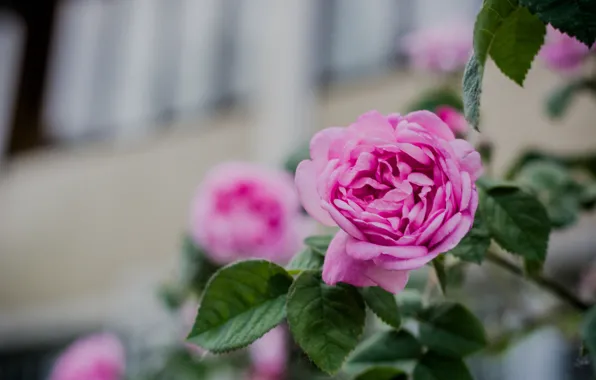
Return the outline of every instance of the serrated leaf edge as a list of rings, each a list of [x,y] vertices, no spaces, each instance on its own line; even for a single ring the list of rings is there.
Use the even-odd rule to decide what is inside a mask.
[[[287,299],[289,296],[289,291],[293,284],[293,277],[288,274],[286,269],[270,261],[261,259],[253,259],[249,260],[245,260],[234,262],[220,268],[215,272],[212,275],[205,286],[205,290],[202,295],[200,300],[196,318],[198,318],[202,305],[202,299],[207,293],[207,291],[219,272],[244,262],[249,261],[267,263],[267,264],[276,266],[284,270],[288,276],[292,279],[292,284],[286,295],[286,303],[284,303],[284,308],[283,312],[284,316],[280,322],[266,331],[254,340],[246,344],[239,345],[235,345],[227,349],[210,349],[190,340],[191,339],[190,335],[192,332],[192,328],[185,340],[186,341],[196,345],[214,354],[223,354],[239,350],[249,346],[279,325],[286,319],[286,309]],[[199,334],[192,337],[197,337]]]
[[[387,321],[381,316],[371,307],[369,305],[367,301],[366,303],[366,298],[362,293],[360,289],[359,288],[359,293],[360,293],[365,303],[366,308],[367,308],[372,311],[372,313],[387,325],[397,330],[401,329],[401,328],[403,324],[403,320],[400,313],[400,324],[399,326],[395,326]],[[396,306],[398,310],[398,313],[400,308],[396,299],[395,302]],[[395,294],[394,296],[393,294],[394,298],[395,300]]]
[[[338,369],[332,372],[329,372],[321,368],[320,367],[301,346],[298,341],[294,338],[304,353],[313,364],[323,372],[330,375],[334,375],[342,369],[346,363],[351,354],[355,351],[359,344],[357,344],[347,353]],[[294,285],[297,281],[300,276],[307,274],[315,274],[320,271],[309,270],[301,273],[294,281],[290,287],[289,291],[287,295],[286,308],[287,310],[287,303],[295,290]],[[364,334],[365,323],[361,326],[361,330],[356,338],[359,342]],[[288,320],[288,327],[293,337],[295,337],[290,323]],[[363,302],[366,309],[366,303],[363,298]],[[357,291],[357,292],[362,298],[362,295]],[[365,316],[365,321],[366,323],[366,314]]]

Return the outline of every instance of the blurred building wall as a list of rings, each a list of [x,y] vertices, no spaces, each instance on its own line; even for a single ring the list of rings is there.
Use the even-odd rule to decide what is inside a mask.
[[[0,116],[0,167],[2,158],[8,142],[10,125],[11,125],[16,94],[17,79],[20,72],[19,67],[22,57],[23,44],[25,39],[25,31],[21,22],[15,14],[0,10]]]

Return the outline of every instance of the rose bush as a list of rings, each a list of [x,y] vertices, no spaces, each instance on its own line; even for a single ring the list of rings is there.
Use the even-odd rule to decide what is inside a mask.
[[[404,116],[397,114],[385,116],[374,110],[359,117],[356,122],[346,128],[334,127],[322,130],[312,138],[310,146],[311,159],[303,161],[298,165],[295,181],[303,205],[311,216],[327,226],[338,225],[341,229],[330,243],[324,262],[323,279],[328,285],[343,282],[362,287],[378,285],[394,294],[406,286],[409,271],[421,267],[440,254],[453,248],[471,228],[478,203],[475,181],[482,171],[480,156],[468,142],[456,138],[450,128],[436,115],[427,111],[414,112]]]
[[[584,60],[590,53],[590,48],[576,39],[560,31],[549,25],[547,31],[545,42],[539,54],[540,57],[548,67],[554,70],[564,72],[574,71],[579,69]]]
[[[65,350],[57,360],[49,377],[50,380],[118,380],[123,378],[125,370],[125,351],[120,341],[115,335],[105,333],[88,336],[75,342]]]
[[[214,167],[207,175],[197,191],[192,204],[191,213],[190,232],[194,241],[205,250],[206,254],[217,264],[227,264],[238,259],[255,258],[268,259],[284,265],[298,249],[308,231],[307,219],[300,213],[299,201],[290,175],[282,171],[272,170],[248,163],[226,163]]]

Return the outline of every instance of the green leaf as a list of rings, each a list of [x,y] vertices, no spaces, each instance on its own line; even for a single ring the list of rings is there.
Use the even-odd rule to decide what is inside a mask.
[[[457,257],[462,260],[478,264],[481,264],[484,259],[490,243],[490,235],[482,216],[481,212],[477,211],[475,216],[474,223],[472,228],[456,247],[452,249],[449,253]]]
[[[590,86],[586,79],[582,78],[578,79],[572,80],[555,89],[548,97],[546,103],[546,111],[549,117],[553,119],[558,119],[564,116],[574,97],[582,90]]]
[[[466,365],[461,359],[449,358],[443,357],[431,351],[426,353],[418,363],[415,368],[413,374],[413,380],[474,380]]]
[[[577,221],[581,207],[580,203],[581,199],[582,188],[574,179],[569,170],[562,165],[554,162],[545,160],[530,162],[521,169],[516,179],[520,184],[526,187],[533,192],[545,207],[553,227],[562,228],[570,225]]]
[[[335,286],[329,286],[322,282],[319,274],[312,272],[303,272],[296,279],[289,292],[287,303],[287,318],[289,327],[295,340],[314,363],[322,370],[330,374],[337,372],[349,354],[356,346],[363,331],[365,319],[365,304],[359,292],[352,286],[341,283]]]
[[[182,250],[182,266],[180,270],[180,282],[182,287],[189,289],[199,294],[203,291],[207,282],[219,267],[211,261],[207,256],[205,251],[194,243],[191,237],[187,235],[184,239]]]
[[[318,236],[313,236],[307,237],[304,241],[305,244],[316,252],[323,256],[324,256],[327,250],[330,243],[334,236],[332,235],[322,235]]]
[[[480,209],[491,235],[500,246],[509,251],[527,259],[545,261],[551,225],[547,212],[539,200],[535,197],[517,186],[509,185],[495,185],[480,189]]]
[[[596,307],[593,307],[585,314],[581,329],[581,336],[588,350],[592,362],[592,366],[596,374]]]
[[[244,347],[262,336],[282,321],[285,315],[285,307],[286,295],[292,283],[292,277],[282,268],[275,264],[262,260],[249,260],[232,264],[221,269],[215,274],[209,282],[202,300],[194,326],[188,338],[189,341],[216,353],[228,351]]]
[[[582,209],[587,210],[592,210],[596,204],[596,181],[590,180],[582,184],[581,192],[579,198]]]
[[[307,247],[301,252],[294,256],[290,262],[287,267],[288,270],[299,270],[303,271],[308,270],[321,270],[324,262],[324,257],[317,253],[311,248]]]
[[[463,77],[463,102],[464,114],[467,121],[474,129],[479,130],[480,112],[480,102],[482,90],[483,68],[473,54],[466,65]]]
[[[406,330],[390,330],[378,333],[372,336],[361,344],[354,353],[349,360],[350,364],[376,365],[392,363],[403,360],[416,359],[422,355],[422,346],[414,336]]]
[[[398,369],[389,367],[375,367],[371,368],[355,377],[355,380],[408,380],[408,375],[404,372]]]
[[[401,325],[401,317],[395,296],[381,288],[377,287],[366,287],[361,289],[361,293],[368,307],[372,310],[374,314],[387,324],[395,328],[399,328]]]
[[[543,43],[546,32],[546,27],[540,19],[530,13],[526,8],[521,7],[517,9],[506,18],[496,33],[490,49],[490,56],[503,73],[522,87],[523,83],[535,57]]]
[[[477,17],[474,28],[474,53],[480,65],[484,66],[496,35],[504,21],[518,8],[518,0],[485,0],[482,8]]]
[[[447,273],[444,261],[445,257],[444,255],[438,255],[432,262],[432,264],[438,279],[440,287],[444,295],[448,294],[447,293],[447,284],[448,282]]]
[[[476,352],[484,348],[487,343],[485,332],[482,323],[468,310],[461,304],[450,302],[446,302],[433,305],[423,311],[418,318],[420,322],[419,338],[422,344],[442,355],[452,357],[463,357]]]
[[[449,106],[460,111],[463,111],[463,104],[461,96],[450,88],[446,87],[432,90],[422,94],[419,98],[408,107],[408,112],[411,112],[419,110],[427,110],[433,112],[435,112],[439,106]]]
[[[569,35],[573,36],[590,47],[596,40],[596,3],[592,0],[568,0],[564,1],[558,0],[520,0],[521,4],[529,8],[530,11],[535,14],[546,24],[550,24]]]
[[[149,380],[147,379],[156,380],[172,379],[179,380],[195,380],[208,378],[210,370],[213,370],[214,364],[212,363],[207,364],[205,361],[201,362],[197,360],[186,349],[172,351],[164,358],[164,362],[155,373],[152,373],[150,377],[140,377],[137,379]]]
[[[399,310],[402,317],[414,317],[418,315],[423,309],[423,303],[422,296],[419,291],[413,290],[405,289],[396,296],[397,301]]]

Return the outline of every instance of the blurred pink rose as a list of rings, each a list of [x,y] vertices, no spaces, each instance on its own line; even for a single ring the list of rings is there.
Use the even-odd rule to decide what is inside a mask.
[[[118,380],[123,378],[125,370],[125,354],[123,346],[117,337],[111,334],[105,333],[88,336],[76,341],[63,352],[56,362],[49,378],[51,380]]]
[[[297,168],[295,181],[304,207],[315,219],[329,226],[338,225],[341,229],[330,243],[324,262],[323,279],[328,285],[343,282],[362,287],[378,285],[395,294],[403,289],[408,279],[408,271],[419,268],[440,254],[453,248],[471,228],[478,203],[475,181],[482,172],[480,156],[468,142],[455,138],[449,127],[433,113],[426,111],[414,112],[404,116],[392,114],[387,117],[375,111],[371,111],[359,117],[355,123],[346,128],[334,127],[322,130],[313,137],[310,144],[311,160],[302,161]]]
[[[442,121],[446,123],[453,133],[457,136],[465,136],[468,131],[468,125],[463,114],[456,109],[452,107],[448,106],[441,106],[436,109],[437,115]]]
[[[554,70],[565,72],[574,71],[581,67],[583,61],[590,54],[590,48],[573,37],[561,32],[553,27],[549,25],[547,31],[545,42],[539,54],[540,58],[545,62],[548,67]]]
[[[251,345],[249,349],[253,369],[252,380],[278,380],[283,378],[285,373],[288,354],[287,345],[286,341],[287,337],[286,331],[283,326],[277,326]]]
[[[411,61],[411,64],[416,68],[424,70],[449,73],[463,70],[473,50],[473,28],[465,23],[454,23],[443,26],[415,31],[405,37],[403,41],[405,45],[405,50]]]
[[[192,236],[196,243],[203,247],[212,260],[219,264],[226,264],[239,259],[256,258],[267,259],[284,264],[298,251],[307,232],[308,219],[301,214],[298,198],[290,175],[283,171],[272,170],[248,163],[226,163],[214,167],[207,175],[197,192],[193,201],[190,227]]]
[[[195,344],[185,341],[191,331],[197,316],[199,306],[198,302],[192,301],[188,301],[180,310],[180,315],[182,327],[182,338],[185,346],[189,353],[197,357],[201,357],[205,354],[205,350]]]

